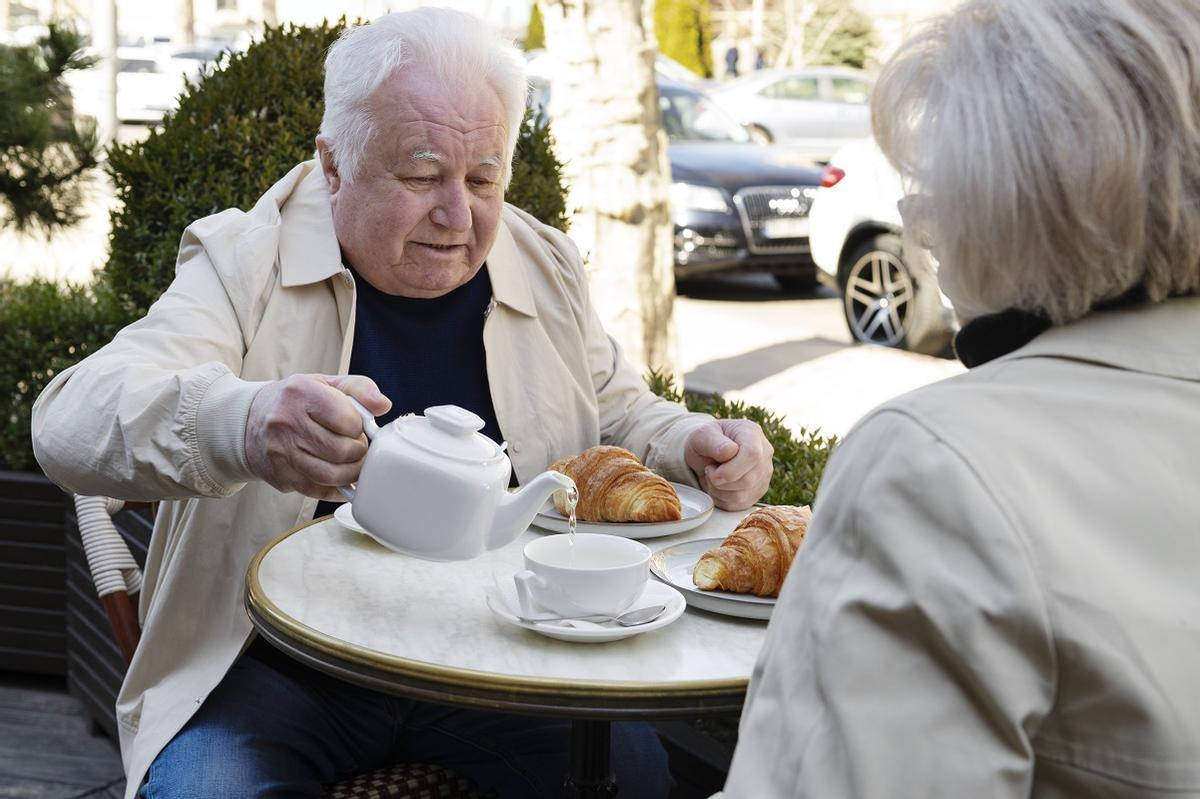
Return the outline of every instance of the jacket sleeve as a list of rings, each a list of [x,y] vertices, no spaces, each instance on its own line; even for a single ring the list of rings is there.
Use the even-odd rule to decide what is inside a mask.
[[[240,319],[222,282],[198,241],[185,232],[176,279],[144,318],[119,331],[112,342],[54,378],[35,402],[31,427],[35,456],[49,478],[69,490],[86,495],[103,495],[132,500],[163,500],[196,496],[217,497],[234,494],[250,477],[245,458],[244,433],[249,407],[261,384],[238,379],[245,347]]]
[[[1050,625],[1032,557],[1008,515],[955,448],[900,411],[882,411],[867,420],[838,448],[824,478],[810,532],[776,607],[756,666],[724,795],[726,799],[785,797],[893,799],[943,797],[1029,797],[1033,768],[1032,738],[1054,699],[1056,665]]]
[[[541,234],[548,240],[580,300],[579,309],[583,337],[598,405],[601,443],[621,446],[633,452],[651,469],[672,481],[698,487],[697,478],[684,461],[684,445],[695,428],[714,420],[710,415],[688,412],[684,406],[660,398],[649,390],[646,382],[623,356],[620,346],[605,330],[590,300],[585,270],[576,245],[569,237],[548,226],[541,226]]]

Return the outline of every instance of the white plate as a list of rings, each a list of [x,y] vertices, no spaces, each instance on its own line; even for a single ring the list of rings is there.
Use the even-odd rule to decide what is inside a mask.
[[[526,622],[518,618],[516,610],[519,606],[513,582],[511,578],[498,580],[495,589],[487,591],[487,604],[496,619],[552,638],[571,642],[598,643],[613,641],[657,630],[670,624],[680,617],[686,608],[684,597],[675,589],[654,580],[648,580],[644,592],[632,603],[631,608],[662,604],[667,606],[663,614],[652,622],[632,627],[622,627],[614,622],[605,622],[596,626],[570,627],[556,621],[538,622]]]
[[[690,530],[704,523],[712,513],[713,505],[711,497],[698,489],[675,483],[670,483],[679,496],[681,507],[681,519],[675,521],[646,523],[626,522],[615,522],[611,523],[582,521],[577,521],[577,532],[612,534],[634,539],[645,539],[670,535]],[[550,498],[536,516],[533,522],[538,527],[556,532],[568,532],[568,519],[558,511]]]
[[[679,590],[689,605],[720,614],[744,618],[765,620],[769,618],[776,603],[776,599],[722,591],[707,591],[699,589],[693,581],[692,574],[695,564],[705,552],[720,546],[724,538],[709,538],[690,541],[661,549],[652,555],[649,568],[655,576]]]

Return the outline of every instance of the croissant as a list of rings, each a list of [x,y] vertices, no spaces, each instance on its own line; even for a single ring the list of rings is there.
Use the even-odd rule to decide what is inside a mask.
[[[682,514],[680,500],[670,483],[644,466],[632,452],[616,446],[595,446],[574,457],[562,459],[549,467],[567,475],[575,481],[579,494],[576,509],[577,519],[595,522],[657,522],[679,520]],[[556,491],[554,497],[555,506],[564,515],[568,514],[565,491]]]
[[[702,590],[720,589],[737,593],[750,593],[763,597],[777,597],[788,571],[802,541],[811,517],[809,506],[769,506],[757,509],[748,515],[718,547],[704,553],[693,568],[693,582]]]

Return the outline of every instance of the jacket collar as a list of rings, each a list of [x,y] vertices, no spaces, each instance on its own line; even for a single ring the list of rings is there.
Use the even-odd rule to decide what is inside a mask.
[[[509,226],[521,223],[506,206],[502,214],[502,220],[495,241],[487,258],[488,271],[496,301],[528,316],[537,317],[536,306],[526,266]]]
[[[344,270],[340,249],[333,226],[327,183],[317,161],[311,160],[299,166],[267,192],[260,202],[275,206],[281,218],[278,252],[283,286],[296,286],[320,282]],[[505,208],[495,242],[487,257],[488,271],[496,301],[528,316],[536,316],[536,307],[528,276],[509,225],[516,221]]]
[[[1173,298],[1161,303],[1145,304],[1129,309],[1099,311],[1069,325],[1052,327],[1015,352],[997,359],[998,362],[1030,357],[1059,357],[1105,365],[1131,371],[1188,380],[1200,380],[1200,351],[1196,348],[1200,339],[1200,297],[1190,296]]]
[[[282,197],[279,254],[282,285],[286,287],[304,285],[322,281],[344,270],[340,250],[335,234],[326,180],[317,160],[309,160],[296,169],[306,170],[289,188],[290,192]]]

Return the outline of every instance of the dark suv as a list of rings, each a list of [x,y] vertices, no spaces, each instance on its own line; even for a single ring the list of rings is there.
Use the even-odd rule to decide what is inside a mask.
[[[726,271],[771,272],[786,289],[810,288],[815,282],[815,266],[811,258],[808,238],[809,208],[822,179],[822,169],[784,147],[753,143],[746,129],[695,88],[658,81],[661,120],[670,141],[669,156],[672,174],[671,205],[675,228],[676,278]]]
[[[817,277],[808,242],[808,212],[823,175],[822,169],[785,147],[753,143],[747,130],[697,88],[670,81],[659,75],[658,86],[661,120],[668,137],[672,184],[670,199],[675,228],[674,246],[676,279],[721,272],[748,271],[772,273],[783,287],[794,290],[812,287]],[[545,109],[550,88],[543,79],[533,77],[533,104]]]

